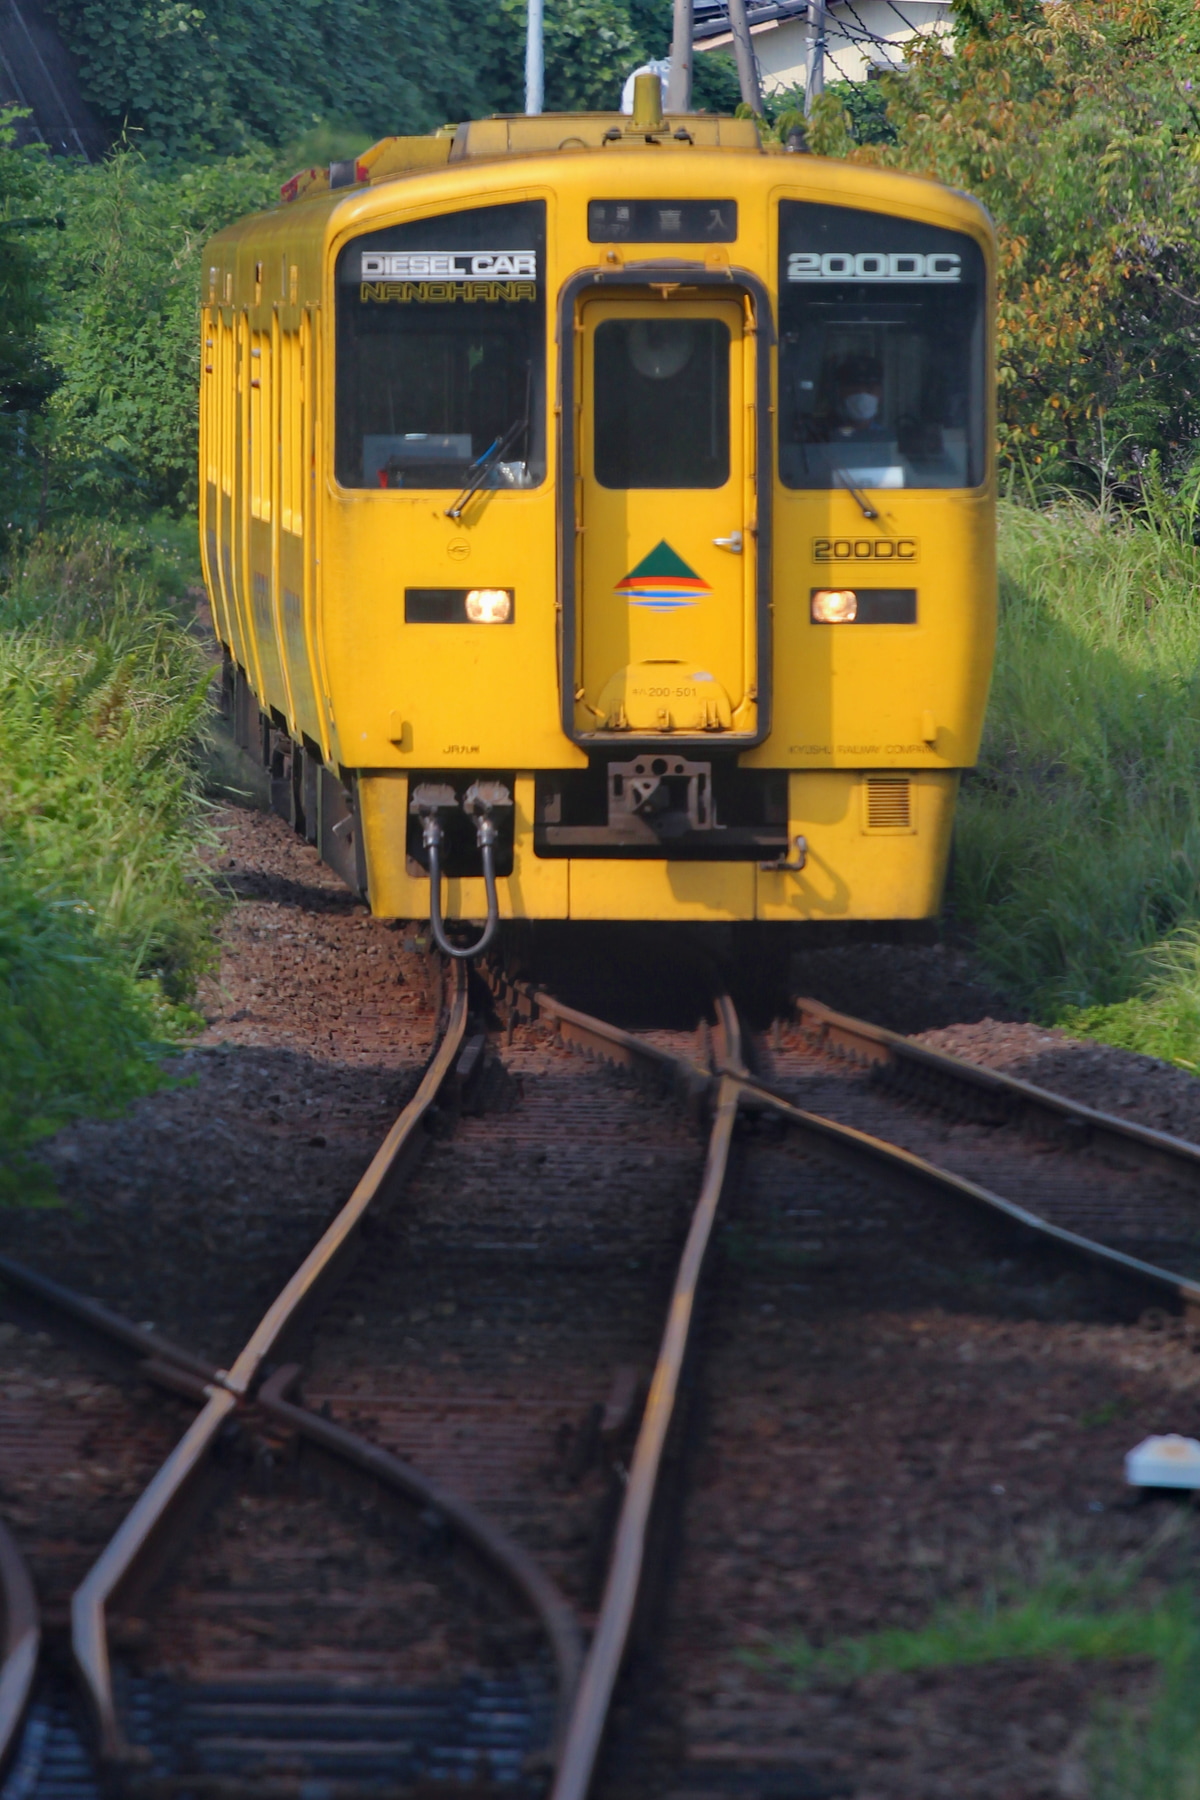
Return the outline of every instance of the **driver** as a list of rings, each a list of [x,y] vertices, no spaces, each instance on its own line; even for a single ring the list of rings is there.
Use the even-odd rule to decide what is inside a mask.
[[[881,418],[883,389],[881,365],[876,357],[863,355],[846,358],[835,370],[833,438],[858,441],[882,436],[884,430]]]

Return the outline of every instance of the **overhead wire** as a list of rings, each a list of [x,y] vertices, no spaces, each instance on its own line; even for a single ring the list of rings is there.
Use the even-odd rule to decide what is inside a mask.
[[[906,28],[916,35],[925,35],[925,28],[917,25],[911,20],[906,17],[894,0],[884,0],[885,5],[899,18]]]
[[[860,28],[860,32],[850,40],[856,43],[868,43],[885,51],[894,69],[903,66],[903,53],[898,46],[888,39],[870,30],[862,19],[852,0],[843,0],[844,5]]]
[[[871,46],[884,52],[892,69],[902,69],[905,60],[902,45],[870,28],[862,18],[853,0],[832,0],[827,12],[827,17],[835,35],[854,47]],[[883,0],[884,5],[913,36],[924,37],[932,34],[930,26],[916,23],[905,14],[895,0]],[[797,4],[794,9],[772,6],[757,9],[748,6],[748,23],[753,23],[755,10],[768,11],[774,16],[772,22],[782,23],[784,19],[802,17],[807,4]],[[843,81],[852,80],[827,42],[825,55]],[[754,58],[762,85],[763,73],[760,59],[754,50]]]

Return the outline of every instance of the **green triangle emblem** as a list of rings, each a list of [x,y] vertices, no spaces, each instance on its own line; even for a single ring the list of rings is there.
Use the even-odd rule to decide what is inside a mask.
[[[633,569],[625,579],[630,580],[647,577],[679,577],[697,579],[696,572],[678,555],[664,539]]]

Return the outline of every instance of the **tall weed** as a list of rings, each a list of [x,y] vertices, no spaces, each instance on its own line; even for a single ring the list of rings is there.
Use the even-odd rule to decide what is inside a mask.
[[[108,1112],[162,1080],[162,1047],[190,1020],[185,1004],[211,952],[216,900],[202,857],[205,829],[198,744],[208,702],[209,652],[191,629],[178,550],[169,537],[149,531],[88,528],[60,541],[38,540],[11,566],[0,588],[0,1000],[0,1196],[4,1156],[10,1160],[47,1131],[81,1112]]]
[[[1200,1622],[1193,1606],[1179,1614],[1178,1627],[1161,1660],[1158,1686],[1147,1709],[1102,1709],[1087,1744],[1090,1800],[1196,1800],[1200,1792],[1200,1715],[1195,1704],[1200,1679]]]
[[[1200,558],[1178,507],[1132,520],[1107,507],[1063,499],[1046,510],[1009,504],[1002,510],[1000,631],[997,664],[979,769],[964,783],[956,842],[954,905],[998,980],[1040,1017],[1096,1030],[1102,1019],[1095,1009],[1127,1002],[1162,978],[1161,945],[1200,915],[1200,608]],[[1160,964],[1146,962],[1158,946]]]
[[[120,1110],[129,1100],[162,1084],[162,1046],[171,1024],[151,985],[131,978],[97,932],[94,915],[86,905],[53,898],[35,884],[34,873],[17,861],[0,859],[0,1203],[45,1192],[40,1170],[24,1154],[37,1140],[80,1114],[102,1115]]]

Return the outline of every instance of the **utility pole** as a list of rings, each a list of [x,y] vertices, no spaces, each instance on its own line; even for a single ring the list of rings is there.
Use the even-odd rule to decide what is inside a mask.
[[[757,117],[763,114],[763,100],[758,68],[754,52],[747,19],[745,0],[726,0],[742,99]]]
[[[544,89],[544,0],[527,0],[527,32],[525,74],[525,111],[527,115],[539,115],[543,112]]]
[[[673,113],[687,113],[691,111],[692,97],[693,43],[693,0],[674,0],[673,13],[673,32],[666,100],[666,110]]]
[[[824,72],[826,41],[826,0],[808,0],[808,32],[804,105],[804,114],[806,118],[810,117],[814,101],[824,90]]]

